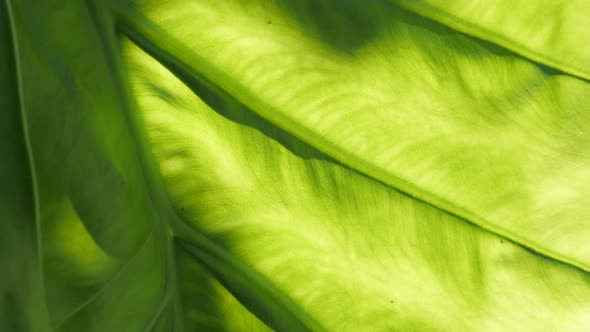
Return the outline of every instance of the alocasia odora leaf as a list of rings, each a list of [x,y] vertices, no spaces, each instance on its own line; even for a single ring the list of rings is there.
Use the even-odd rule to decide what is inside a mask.
[[[253,331],[273,329],[287,331],[585,331],[590,329],[590,195],[590,116],[589,33],[576,30],[590,19],[585,1],[539,1],[531,7],[524,0],[454,1],[448,6],[436,1],[263,0],[124,1],[6,0],[0,8],[1,154],[1,256],[5,274],[0,276],[0,329],[10,331]]]

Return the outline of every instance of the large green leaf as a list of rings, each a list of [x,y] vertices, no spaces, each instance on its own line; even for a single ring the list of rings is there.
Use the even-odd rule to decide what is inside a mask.
[[[457,1],[446,7],[437,1],[265,0],[124,1],[8,0],[0,6],[1,153],[9,158],[1,166],[0,247],[5,275],[0,276],[0,331],[256,331],[260,330],[365,331],[584,331],[590,329],[590,134],[590,101],[588,33],[571,34],[590,17],[583,1],[563,3],[547,0],[530,7],[523,0],[482,2]],[[540,15],[549,17],[535,25],[529,19]]]

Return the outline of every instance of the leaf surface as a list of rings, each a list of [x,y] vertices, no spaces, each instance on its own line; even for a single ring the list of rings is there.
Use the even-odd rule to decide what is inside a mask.
[[[440,9],[435,2],[345,1],[85,1],[51,0],[33,4],[28,1],[6,1],[2,40],[1,87],[6,91],[2,153],[17,153],[1,171],[9,186],[2,190],[2,228],[28,240],[27,251],[18,251],[20,243],[7,238],[2,258],[14,266],[3,282],[3,314],[15,300],[17,313],[27,319],[1,320],[0,325],[18,330],[99,331],[263,331],[389,331],[587,330],[590,326],[590,270],[588,168],[590,88],[585,71],[572,64],[587,58],[581,42],[587,37],[534,39],[525,9],[510,29],[494,26],[504,18],[501,4],[477,23],[469,6]],[[574,14],[581,2],[560,6],[571,22],[554,15],[544,26],[547,31],[569,31],[586,16]],[[548,6],[530,8],[535,14],[555,7]],[[18,258],[32,262],[26,267],[16,264]],[[496,39],[481,33],[494,28]]]

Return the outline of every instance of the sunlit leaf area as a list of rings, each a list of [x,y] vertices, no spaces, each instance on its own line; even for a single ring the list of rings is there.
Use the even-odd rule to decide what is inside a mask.
[[[0,332],[352,331],[478,331],[590,332],[590,0],[1,0],[0,15]]]

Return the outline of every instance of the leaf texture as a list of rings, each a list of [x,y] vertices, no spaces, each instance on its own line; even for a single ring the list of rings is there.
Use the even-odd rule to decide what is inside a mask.
[[[530,7],[517,0],[513,10],[503,1],[442,4],[435,1],[237,1],[38,1],[8,1],[0,9],[1,87],[4,91],[0,151],[14,157],[2,164],[1,215],[2,264],[10,272],[0,278],[0,328],[18,331],[501,331],[584,331],[590,329],[590,202],[586,184],[590,178],[589,98],[587,33],[570,34],[588,19],[584,1],[561,3],[547,0]],[[546,19],[537,26],[529,19],[550,12]]]

